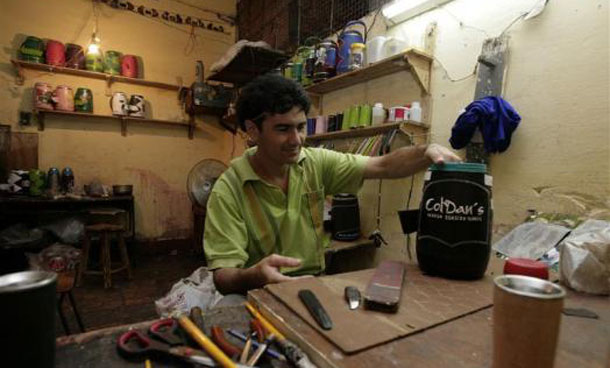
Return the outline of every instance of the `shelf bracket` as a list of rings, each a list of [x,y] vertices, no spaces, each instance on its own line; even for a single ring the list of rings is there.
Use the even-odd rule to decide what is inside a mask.
[[[189,119],[188,132],[188,137],[191,141],[192,140],[194,136],[195,124],[195,120],[194,116],[191,115]]]
[[[121,125],[121,135],[125,137],[126,135],[127,137],[127,120],[125,118],[121,117],[120,119]]]
[[[431,60],[416,53],[407,53],[404,57],[412,69],[416,77],[417,81],[422,88],[426,94],[429,94],[430,84],[430,78]]]
[[[45,117],[44,112],[38,110],[34,110],[34,114],[37,118],[38,126],[38,131],[44,131],[45,127]]]
[[[15,68],[16,76],[15,84],[20,86],[24,84],[25,78],[22,67],[13,60],[11,60],[11,62]]]

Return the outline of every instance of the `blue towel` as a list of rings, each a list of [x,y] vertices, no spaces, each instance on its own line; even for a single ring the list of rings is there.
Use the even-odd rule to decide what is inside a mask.
[[[506,101],[500,97],[490,96],[478,100],[473,102],[466,107],[464,112],[459,116],[452,129],[452,135],[449,141],[451,145],[454,149],[460,149],[466,146],[475,132],[478,126],[483,136],[485,150],[490,153],[503,152],[507,149],[510,144],[512,134],[521,120],[520,116],[514,108]]]

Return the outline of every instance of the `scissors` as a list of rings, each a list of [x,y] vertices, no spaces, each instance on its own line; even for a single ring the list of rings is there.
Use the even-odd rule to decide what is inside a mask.
[[[121,355],[130,360],[142,360],[146,358],[164,356],[173,356],[178,358],[187,362],[199,364],[208,367],[217,367],[216,362],[209,357],[202,351],[185,346],[182,340],[178,334],[178,326],[176,321],[172,319],[163,319],[156,322],[149,328],[148,333],[161,341],[154,340],[142,332],[135,330],[131,330],[126,332],[120,336],[117,342],[117,349]],[[246,367],[238,364],[239,368]]]

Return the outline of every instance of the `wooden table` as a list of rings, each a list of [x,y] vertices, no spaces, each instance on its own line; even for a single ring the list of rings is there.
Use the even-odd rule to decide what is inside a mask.
[[[492,352],[492,306],[449,321],[415,334],[400,338],[378,346],[349,355],[345,354],[267,290],[254,290],[249,295],[250,300],[262,307],[262,313],[275,320],[279,329],[294,340],[304,342],[300,345],[320,367],[346,368],[419,367],[490,367]],[[589,296],[568,291],[564,307],[585,308],[593,311],[599,315],[599,319],[589,319],[563,315],[555,367],[608,367],[610,363],[610,299],[606,297]],[[344,277],[351,274],[343,274],[326,277]],[[371,270],[350,273],[358,275]],[[284,321],[279,323],[278,318]]]
[[[20,221],[24,221],[30,223],[45,219],[55,219],[59,216],[65,217],[79,215],[87,215],[90,210],[98,208],[117,208],[126,211],[128,215],[128,226],[127,231],[131,240],[135,237],[135,223],[134,198],[131,194],[122,196],[96,197],[83,196],[79,198],[72,198],[68,197],[56,199],[41,197],[17,196],[0,197],[0,223],[5,226]]]

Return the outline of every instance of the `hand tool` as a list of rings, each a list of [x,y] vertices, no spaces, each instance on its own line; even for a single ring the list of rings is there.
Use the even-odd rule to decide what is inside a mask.
[[[266,336],[264,328],[261,323],[261,322],[254,318],[250,322],[250,326],[251,330],[255,335],[256,333],[256,338],[259,343],[261,343],[264,341]]]
[[[210,331],[211,333],[211,338],[214,343],[226,354],[231,357],[239,356],[242,349],[240,349],[229,342],[225,339],[224,333],[221,327],[215,325],[211,327]]]
[[[239,362],[242,364],[246,364],[248,359],[249,354],[252,344],[252,336],[251,336],[247,338],[245,345],[240,356],[240,358]]]
[[[331,330],[333,326],[332,322],[330,318],[325,310],[315,295],[311,290],[307,289],[303,289],[298,292],[299,297],[306,307],[314,319],[323,329],[327,330]]]
[[[149,329],[149,334],[154,337],[162,341],[170,346],[184,345],[182,338],[178,334],[178,327],[177,323],[174,319],[170,318],[166,318],[158,321],[152,324]]]
[[[269,335],[265,341],[261,344],[259,346],[252,356],[247,362],[247,366],[251,366],[255,365],[260,358],[268,347],[272,342],[274,338],[274,334],[269,334]]]
[[[200,307],[195,306],[191,308],[190,313],[190,318],[201,331],[204,331],[205,329],[203,318],[203,313]]]
[[[347,286],[344,290],[344,294],[350,310],[354,310],[358,308],[360,304],[361,299],[361,295],[359,291],[356,287],[352,286]]]
[[[271,348],[267,348],[265,351],[265,354],[272,358],[282,360],[286,360],[284,356],[275,350]],[[244,342],[248,340],[248,337],[242,333],[236,330],[232,329],[227,329],[227,332],[231,335],[235,337]],[[258,341],[252,340],[251,345],[256,349],[260,345]]]
[[[203,333],[185,314],[178,317],[178,322],[183,329],[192,336],[194,340],[208,352],[212,358],[225,368],[235,368],[239,366],[235,363],[221,350],[206,336]]]
[[[210,367],[216,366],[213,360],[206,356],[201,356],[199,351],[183,346],[172,347],[167,344],[156,341],[148,337],[142,333],[136,330],[130,330],[120,336],[117,342],[117,349],[121,355],[128,359],[141,359],[147,357],[164,354],[174,356],[183,360],[193,363],[201,364]]]
[[[385,312],[395,313],[398,309],[401,296],[402,285],[404,281],[405,269],[404,263],[396,261],[383,261],[376,269],[374,274],[368,284],[364,294],[365,307],[368,309],[373,309]]]
[[[309,358],[301,349],[291,342],[264,317],[248,302],[246,302],[245,306],[254,317],[261,322],[261,323],[266,330],[274,335],[288,361],[298,368],[317,368],[309,359]]]

